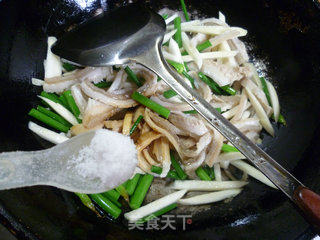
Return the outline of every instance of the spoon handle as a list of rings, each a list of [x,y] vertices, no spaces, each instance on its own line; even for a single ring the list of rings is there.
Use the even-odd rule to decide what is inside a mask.
[[[296,202],[294,198],[297,189],[304,189],[303,183],[301,183],[272,158],[255,144],[251,141],[232,124],[220,114],[205,100],[195,91],[188,86],[183,78],[177,73],[171,69],[164,59],[161,52],[161,42],[158,42],[155,48],[151,50],[147,54],[138,56],[133,59],[154,71],[158,75],[175,91],[206,120],[225,137],[249,160],[269,179],[292,200],[297,204],[303,212],[309,212],[313,209],[320,209],[320,201],[312,201],[312,206],[305,195],[310,196],[310,192],[306,190],[298,192],[298,197]],[[318,224],[320,224],[318,217]]]
[[[0,154],[0,190],[29,186],[32,186],[41,183],[43,180],[43,172],[41,171],[43,164],[40,163],[41,154],[42,150],[37,152],[6,152]]]
[[[314,226],[318,233],[320,232],[320,196],[312,191],[305,187],[300,186],[295,190],[293,198],[293,202],[299,206],[305,216],[309,221]]]

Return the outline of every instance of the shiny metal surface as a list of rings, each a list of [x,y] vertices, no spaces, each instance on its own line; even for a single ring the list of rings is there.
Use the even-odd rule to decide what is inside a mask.
[[[170,68],[164,59],[161,52],[161,45],[165,29],[165,23],[162,17],[154,12],[138,5],[131,5],[127,7],[120,8],[112,13],[97,18],[97,26],[95,26],[95,19],[93,19],[86,24],[81,25],[79,29],[67,34],[61,38],[53,48],[53,52],[65,59],[86,66],[102,66],[120,64],[130,61],[135,61],[147,67],[152,70],[158,75],[189,104],[215,128],[223,135],[278,187],[292,200],[294,190],[299,186],[304,186],[300,182],[260,148],[253,143],[192,89],[186,84],[182,77]],[[111,32],[100,23],[104,22],[108,27],[111,21],[114,25],[114,16],[122,16],[119,28],[130,29],[132,32],[124,31],[123,35],[120,31]],[[87,35],[82,35],[90,29],[97,29],[102,26],[104,34],[98,37],[91,34]],[[140,25],[136,23],[131,26],[131,23],[137,20],[136,16],[145,16]],[[77,41],[78,37],[82,36],[81,41]],[[72,42],[77,48],[71,47]],[[108,36],[112,36],[111,41]]]

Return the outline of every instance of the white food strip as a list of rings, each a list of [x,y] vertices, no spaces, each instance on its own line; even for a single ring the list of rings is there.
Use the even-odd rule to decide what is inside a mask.
[[[189,191],[216,191],[230,189],[236,188],[240,188],[248,184],[248,182],[240,181],[211,181],[191,180],[176,180],[171,186],[171,188],[180,190],[181,189],[185,189]]]
[[[225,199],[233,197],[239,194],[242,190],[240,189],[229,189],[231,190],[227,190],[204,194],[199,195],[185,199],[181,199],[177,202],[180,204],[185,205],[195,205],[206,204],[221,201]]]
[[[182,198],[187,191],[188,190],[182,190],[175,192],[165,196],[139,208],[130,212],[124,214],[125,218],[129,220],[130,222],[134,222],[146,216],[163,208],[171,204],[176,202],[181,198]]]

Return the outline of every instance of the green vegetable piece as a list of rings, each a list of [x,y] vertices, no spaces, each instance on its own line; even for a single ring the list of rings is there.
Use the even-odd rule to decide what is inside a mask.
[[[262,89],[265,94],[269,104],[271,107],[271,100],[270,95],[268,90],[266,81],[264,77],[260,77],[260,80],[262,85]]]
[[[108,81],[102,81],[93,85],[97,86],[95,87],[102,88],[107,88],[111,86],[113,82],[111,81],[106,82]]]
[[[190,21],[190,20],[186,7],[184,0],[180,0],[180,1],[182,8],[186,21]]]
[[[173,167],[176,171],[180,179],[183,180],[187,178],[187,175],[183,170],[178,162],[175,158],[174,153],[171,151],[170,155],[171,159],[171,163]]]
[[[67,133],[69,129],[70,128],[66,126],[59,122],[55,120],[43,113],[33,108],[33,109],[30,110],[29,115],[46,124],[60,131]]]
[[[69,63],[65,62],[66,63],[62,63],[64,64],[62,65],[64,69],[68,72],[78,69],[78,67]]]
[[[222,149],[221,147],[221,151],[226,152],[239,152],[239,150],[233,146],[227,144],[223,144]]]
[[[134,123],[130,130],[129,135],[130,135],[134,132],[138,125],[141,121],[143,119],[143,115],[140,115]]]
[[[134,92],[131,97],[136,101],[145,106],[149,108],[160,115],[166,118],[166,119],[168,118],[170,114],[170,110],[153,101],[152,100],[137,92]]]
[[[131,196],[134,192],[138,183],[139,180],[142,175],[137,173],[132,179],[128,180],[127,184],[126,185],[126,189],[129,195]]]
[[[197,168],[195,172],[196,172],[197,176],[202,180],[207,181],[211,181],[211,178],[210,177],[202,167],[201,166]]]
[[[221,95],[222,93],[218,86],[217,85],[211,78],[207,77],[204,73],[200,72],[199,71],[198,75],[200,79],[204,82],[212,89],[214,93]]]
[[[83,204],[90,209],[95,212],[96,212],[96,210],[93,203],[90,198],[87,194],[77,193],[75,193],[80,199]]]
[[[170,89],[168,90],[163,93],[163,96],[168,99],[173,97],[177,95],[177,94],[174,90]]]
[[[151,172],[158,174],[161,174],[163,169],[160,167],[152,165],[151,170]]]
[[[146,174],[141,177],[135,190],[131,198],[130,197],[130,202],[129,204],[131,208],[132,209],[136,209],[140,207],[148,191],[149,187],[150,187],[154,177],[153,176],[149,174]]]
[[[90,196],[93,200],[95,202],[105,211],[110,214],[114,219],[118,218],[121,213],[121,209],[116,206],[113,202],[101,194],[91,194]]]
[[[72,126],[71,124],[62,117],[59,115],[49,110],[48,109],[41,106],[37,106],[37,110],[57,121],[69,128]]]
[[[177,43],[180,48],[182,47],[182,43],[181,30],[181,19],[180,17],[176,17],[174,20],[174,28],[177,30],[175,34],[174,35],[174,39]]]
[[[142,85],[142,84],[134,72],[127,66],[128,67],[125,67],[124,71],[125,69],[125,71],[128,75],[129,79],[133,82],[139,87],[143,86]]]
[[[76,104],[74,99],[72,95],[70,90],[63,92],[63,95],[66,100],[68,105],[71,110],[71,111],[76,118],[77,118],[78,122],[81,122],[80,118],[79,120],[80,111],[77,105]]]

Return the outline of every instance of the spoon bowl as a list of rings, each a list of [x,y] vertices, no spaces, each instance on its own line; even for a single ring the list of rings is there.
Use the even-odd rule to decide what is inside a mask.
[[[82,149],[91,146],[94,139],[97,135],[97,131],[109,131],[107,130],[98,130],[81,134],[73,138],[46,150],[27,152],[16,152],[0,153],[0,190],[37,185],[48,185],[74,192],[85,193],[100,193],[114,188],[130,178],[133,174],[136,164],[136,158],[132,156],[131,151],[135,151],[134,144],[127,146],[124,150],[111,145],[105,147],[113,150],[117,151],[124,156],[129,156],[125,159],[126,163],[125,166],[121,165],[121,175],[114,176],[115,174],[108,174],[109,179],[98,177],[100,176],[90,177],[82,174],[77,167],[79,155]],[[111,164],[116,165],[120,163],[112,159]],[[93,163],[100,160],[96,158]]]

